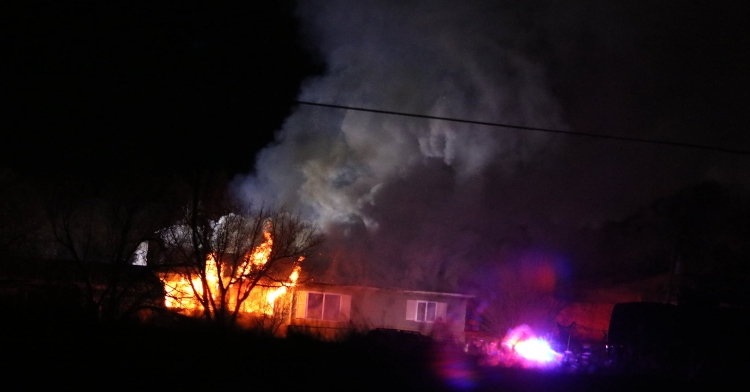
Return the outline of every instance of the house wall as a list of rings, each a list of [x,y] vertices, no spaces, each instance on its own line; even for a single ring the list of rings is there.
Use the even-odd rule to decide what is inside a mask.
[[[332,338],[351,331],[365,331],[377,328],[384,328],[414,331],[440,339],[451,338],[463,343],[464,336],[467,296],[458,294],[381,289],[361,286],[313,285],[307,284],[296,289],[293,300],[294,309],[290,322],[291,330],[315,333],[323,337]],[[338,320],[329,320],[311,319],[306,313],[308,304],[306,302],[308,293],[341,295],[341,309]],[[418,320],[419,307],[418,302],[429,303],[435,314],[434,320]],[[421,308],[424,315],[425,304]]]

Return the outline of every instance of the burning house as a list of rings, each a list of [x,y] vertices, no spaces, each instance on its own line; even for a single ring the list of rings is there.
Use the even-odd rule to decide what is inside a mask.
[[[170,268],[159,274],[165,288],[165,305],[168,309],[187,316],[212,318],[223,312],[240,326],[265,329],[278,335],[303,334],[329,340],[380,328],[414,332],[441,340],[450,339],[463,343],[467,303],[471,296],[462,294],[316,283],[309,281],[297,284],[301,271],[302,257],[291,263],[277,263],[274,274],[258,275],[226,272],[233,269],[221,268],[222,262],[209,255],[203,273],[195,267]],[[256,262],[256,267],[243,267],[233,271],[248,271],[263,265],[265,248],[259,247],[247,259],[249,263]],[[292,271],[285,280],[271,278],[283,269]]]
[[[228,214],[199,227],[188,220],[162,230],[160,234],[167,245],[164,260],[159,262],[159,278],[164,286],[164,303],[166,308],[184,316],[201,318],[222,324],[262,330],[283,337],[289,332],[310,334],[325,339],[334,339],[351,333],[380,328],[409,331],[423,335],[463,341],[468,296],[460,294],[317,283],[315,279],[323,277],[314,268],[306,268],[306,257],[319,242],[315,228],[288,214],[265,211],[255,211],[245,214]]]
[[[267,241],[255,248],[253,252],[242,258],[238,266],[233,255],[228,255],[229,262],[210,254],[203,265],[173,266],[159,273],[159,277],[164,284],[165,306],[174,312],[193,317],[203,317],[216,321],[237,324],[244,327],[257,327],[276,332],[286,321],[289,297],[288,290],[295,286],[301,270],[300,264],[305,258],[300,256],[296,261],[280,260],[273,266],[267,266],[272,240],[267,236]],[[276,278],[282,274],[281,270],[288,271],[286,279]]]
[[[463,342],[468,295],[450,293],[316,283],[308,271],[303,271],[305,257],[301,255],[279,257],[272,231],[273,226],[268,224],[259,238],[246,247],[244,252],[209,253],[203,263],[192,259],[185,263],[167,265],[158,276],[164,284],[165,306],[170,310],[188,316],[205,318],[251,328],[260,328],[278,335],[301,333],[327,339],[335,339],[352,333],[381,328],[409,331],[437,338]],[[184,230],[172,233],[184,234]]]
[[[164,285],[165,306],[173,312],[188,316],[202,318],[218,324],[258,328],[275,332],[288,316],[283,313],[289,308],[282,304],[290,297],[285,295],[296,283],[300,275],[306,252],[318,242],[316,231],[305,223],[288,214],[275,211],[260,210],[226,214],[218,218],[201,217],[203,223],[197,224],[187,219],[159,232],[166,245],[163,260],[159,261],[159,277]]]

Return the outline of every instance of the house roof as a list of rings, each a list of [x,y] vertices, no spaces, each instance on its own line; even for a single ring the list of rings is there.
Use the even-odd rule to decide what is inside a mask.
[[[476,296],[466,294],[446,292],[423,291],[419,290],[411,290],[392,287],[383,287],[381,288],[377,287],[354,285],[342,285],[330,283],[304,282],[297,285],[299,287],[311,286],[334,287],[340,287],[358,289],[377,291],[384,291],[399,292],[408,294],[427,295],[435,295],[465,299],[473,298]]]

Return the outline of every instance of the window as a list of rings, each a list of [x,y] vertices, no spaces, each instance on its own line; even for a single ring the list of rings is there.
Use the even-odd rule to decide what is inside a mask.
[[[437,303],[433,302],[417,301],[417,306],[416,321],[434,322],[435,318]]]
[[[341,296],[337,294],[309,293],[308,294],[306,318],[328,320],[333,321],[337,321],[339,318],[341,303]]]
[[[298,296],[297,313],[297,318],[304,318],[331,321],[344,321],[348,319],[348,312],[349,306],[351,296],[337,294],[325,293],[308,292]]]
[[[431,323],[436,321],[439,319],[446,319],[447,303],[429,301],[415,300],[407,300],[406,315],[406,319],[421,322],[426,322]]]
[[[308,293],[307,304],[306,318],[318,319],[322,319],[323,311],[323,306],[324,294],[314,293]]]

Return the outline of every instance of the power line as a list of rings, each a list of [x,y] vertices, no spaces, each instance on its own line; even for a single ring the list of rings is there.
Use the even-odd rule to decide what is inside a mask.
[[[564,130],[548,128],[533,127],[509,124],[455,118],[420,114],[366,108],[304,101],[296,100],[295,103],[303,105],[374,113],[409,117],[453,122],[505,128],[522,130],[579,136],[622,141],[664,145],[691,148],[721,152],[742,155],[750,155],[750,151],[680,142],[617,136]]]

